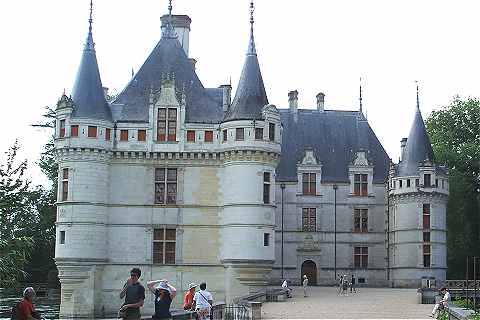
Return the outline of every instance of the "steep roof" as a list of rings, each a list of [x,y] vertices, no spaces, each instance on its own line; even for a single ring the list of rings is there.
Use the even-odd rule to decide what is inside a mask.
[[[282,125],[283,125],[282,152],[281,160],[277,169],[277,179],[281,181],[297,181],[297,164],[300,160],[306,148],[313,148],[315,155],[322,165],[322,182],[349,182],[348,169],[355,153],[360,150],[368,151],[367,155],[374,167],[373,171],[374,175],[373,179],[374,183],[382,183],[386,180],[390,159],[368,123],[358,111],[337,111],[329,110],[322,112],[315,110],[298,110],[297,121],[295,121],[292,112],[288,109],[280,109]]]
[[[403,176],[415,175],[419,172],[418,168],[420,163],[427,159],[433,162],[435,161],[433,151],[419,107],[418,102],[415,113],[414,120],[412,124],[405,148],[403,152],[402,160],[398,165],[398,175]]]
[[[112,104],[115,119],[122,121],[143,121],[148,122],[148,115],[149,97],[151,89],[158,90],[161,88],[162,76],[171,75],[175,78],[176,87],[178,92],[185,89],[186,101],[186,122],[207,123],[219,123],[223,117],[222,102],[208,94],[195,72],[194,66],[185,53],[181,46],[174,31],[167,28],[160,40],[140,69],[123,91],[119,95]]]
[[[112,116],[109,107],[105,99],[104,93],[98,66],[92,32],[91,19],[90,21],[90,26],[81,61],[72,93],[72,99],[74,102],[74,109],[72,113],[72,118],[85,118],[112,121]]]
[[[256,51],[253,32],[253,21],[252,23],[249,44],[247,53],[240,79],[233,102],[226,115],[224,121],[257,119],[261,119],[262,108],[268,104],[268,100],[265,89]]]

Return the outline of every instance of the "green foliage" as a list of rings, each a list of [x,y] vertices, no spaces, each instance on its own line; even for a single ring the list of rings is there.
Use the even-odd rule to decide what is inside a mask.
[[[473,309],[473,302],[471,299],[461,298],[463,299],[458,299],[454,301],[453,302],[454,305],[461,308],[472,309]]]
[[[451,279],[465,279],[465,262],[467,256],[479,255],[480,251],[479,231],[480,225],[480,193],[480,101],[471,97],[465,100],[456,97],[449,106],[444,107],[438,111],[434,111],[426,121],[428,131],[435,154],[437,163],[446,164],[449,168],[449,185],[450,195],[447,210],[447,228],[448,238],[447,242],[448,258],[448,272],[447,277]]]
[[[480,313],[476,312],[478,313],[473,314],[467,318],[470,320],[480,320]]]

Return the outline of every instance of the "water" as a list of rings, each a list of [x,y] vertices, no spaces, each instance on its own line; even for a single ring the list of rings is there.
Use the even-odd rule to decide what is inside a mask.
[[[6,289],[0,288],[0,320],[10,320],[10,315],[11,309],[17,302],[21,300],[22,292],[18,289]],[[51,299],[44,297],[37,297],[34,303],[35,303],[36,310],[40,312],[43,318],[49,320],[58,319],[60,306],[60,299]]]

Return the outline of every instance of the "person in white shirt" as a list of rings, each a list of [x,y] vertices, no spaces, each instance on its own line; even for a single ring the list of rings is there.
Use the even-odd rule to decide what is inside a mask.
[[[448,307],[448,304],[450,300],[450,294],[447,288],[446,287],[442,287],[440,290],[440,292],[444,295],[442,299],[436,304],[435,305],[430,316],[430,317],[437,318],[438,314],[438,311]]]
[[[304,297],[307,297],[307,293],[308,279],[306,275],[304,275],[303,278],[303,282],[302,282],[304,293]]]
[[[288,282],[287,279],[285,279],[282,284],[281,288],[287,291],[287,298],[291,298],[291,293],[292,289],[288,286]]]
[[[202,320],[209,319],[210,319],[210,313],[211,307],[213,304],[213,298],[211,293],[206,290],[206,283],[201,283],[199,287],[200,287],[200,291],[196,292],[193,299],[193,308],[197,311],[198,319]]]

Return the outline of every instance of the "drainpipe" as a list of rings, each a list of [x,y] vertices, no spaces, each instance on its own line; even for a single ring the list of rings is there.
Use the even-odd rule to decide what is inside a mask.
[[[337,213],[337,191],[338,187],[335,183],[333,186],[334,194],[334,278],[336,283],[337,279],[336,277],[337,275],[337,258],[336,260],[337,254],[337,231],[336,227]]]
[[[281,183],[280,188],[281,186],[281,281],[285,280],[284,279],[284,197],[285,183]]]

